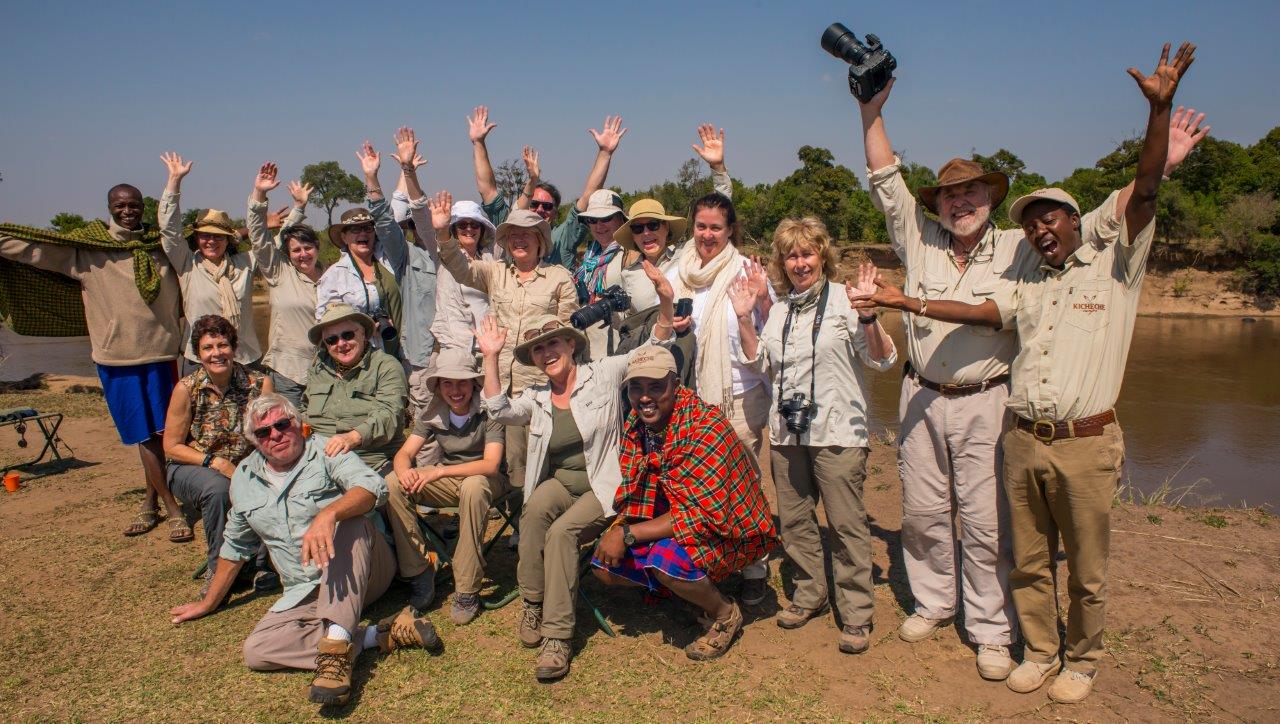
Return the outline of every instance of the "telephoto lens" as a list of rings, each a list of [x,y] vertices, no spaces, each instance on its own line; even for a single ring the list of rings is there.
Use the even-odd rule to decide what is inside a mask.
[[[823,49],[830,54],[850,64],[861,63],[865,55],[865,49],[857,39],[853,32],[841,23],[832,23],[823,33],[820,42]]]

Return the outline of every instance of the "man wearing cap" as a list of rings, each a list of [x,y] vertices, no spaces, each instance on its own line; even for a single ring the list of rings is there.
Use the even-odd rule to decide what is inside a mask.
[[[576,264],[576,249],[590,238],[587,227],[580,222],[580,215],[586,212],[591,195],[604,186],[614,152],[627,129],[621,128],[621,116],[606,117],[602,131],[588,129],[597,144],[598,150],[583,191],[577,202],[571,206],[566,220],[549,233],[549,242],[545,252],[545,261],[572,269]],[[508,199],[501,194],[490,161],[486,144],[487,136],[497,125],[488,121],[488,107],[478,106],[468,118],[469,136],[472,144],[476,181],[485,213],[494,224],[503,224],[511,210]],[[562,196],[555,186],[541,179],[538,151],[526,145],[521,153],[528,173],[525,184],[516,204],[516,209],[531,209],[550,224],[555,222]]]
[[[445,191],[433,197],[430,203],[433,224],[439,239],[441,263],[459,283],[488,295],[490,312],[509,333],[499,359],[499,374],[504,393],[513,397],[530,385],[546,379],[538,369],[516,359],[514,349],[533,321],[545,315],[554,316],[567,324],[570,316],[578,307],[573,278],[564,267],[543,262],[550,241],[550,226],[546,220],[532,211],[520,209],[510,213],[496,230],[497,245],[507,256],[501,261],[472,258],[462,250],[459,241],[448,231],[452,215],[452,196]],[[514,485],[519,486],[522,482],[527,448],[527,429],[523,426],[508,426],[505,453],[509,473]]]
[[[898,630],[901,638],[912,643],[928,638],[952,619],[961,598],[966,612],[965,633],[978,647],[977,669],[985,679],[1003,680],[1013,668],[1007,647],[1018,638],[1009,590],[1009,550],[1006,500],[1000,493],[999,439],[1009,387],[1010,367],[1019,343],[1014,330],[952,324],[915,314],[905,324],[908,353],[900,399],[899,469],[903,486],[902,536],[905,565],[917,609]],[[892,243],[906,270],[905,290],[923,299],[978,303],[993,297],[1004,279],[1036,264],[1033,250],[1021,243],[1022,230],[998,230],[989,218],[1008,193],[1008,179],[1001,173],[985,173],[977,163],[956,157],[942,166],[937,186],[921,187],[919,203],[908,191],[885,130],[882,110],[894,83],[860,106],[872,201],[884,213]],[[1129,186],[1113,202],[1081,217],[1080,235],[1092,244],[1115,240]],[[1171,150],[1166,172],[1171,172],[1194,144]],[[958,566],[952,516],[953,495],[960,522]]]
[[[1008,687],[1023,694],[1037,689],[1063,666],[1055,585],[1055,558],[1060,535],[1067,555],[1070,600],[1065,647],[1065,670],[1049,690],[1051,699],[1068,703],[1080,701],[1090,693],[1103,647],[1106,566],[1109,544],[1109,512],[1124,454],[1123,439],[1113,408],[1118,396],[1154,230],[1157,194],[1162,177],[1204,134],[1200,130],[1179,141],[1187,118],[1175,118],[1176,134],[1170,130],[1170,107],[1180,78],[1193,61],[1194,46],[1184,43],[1170,64],[1166,44],[1155,73],[1148,77],[1129,69],[1151,107],[1134,183],[1111,195],[1100,208],[1082,218],[1078,203],[1063,189],[1043,189],[1016,200],[1009,210],[1037,263],[1018,265],[977,303],[927,296],[928,288],[900,290],[886,284],[869,302],[907,311],[916,317],[1017,332],[1018,348],[1012,363],[1012,386],[1007,405],[1015,422],[1001,437],[1004,485],[1010,504],[1013,562],[1010,585],[1026,645],[1025,661],[1007,677]],[[1101,218],[1119,222],[1118,238],[1102,240],[1087,233]]]
[[[407,386],[403,365],[384,351],[368,344],[375,327],[373,319],[343,303],[330,304],[319,322],[308,331],[309,339],[318,346],[316,358],[309,371],[304,397],[306,419],[315,432],[329,437],[324,449],[329,456],[353,450],[372,469],[382,475],[391,471],[391,460],[402,444]]]
[[[703,610],[708,630],[684,649],[688,657],[699,661],[723,656],[743,626],[741,607],[720,592],[715,584],[766,555],[777,544],[772,515],[748,452],[719,408],[705,404],[692,391],[679,384],[674,356],[663,347],[647,346],[633,352],[622,383],[632,409],[621,435],[620,456],[622,483],[615,496],[616,522],[601,538],[592,561],[596,577],[607,585],[641,586],[652,592],[669,591]]]

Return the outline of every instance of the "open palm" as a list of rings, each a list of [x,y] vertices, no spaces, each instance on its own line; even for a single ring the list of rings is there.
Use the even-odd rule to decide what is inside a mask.
[[[1172,61],[1169,60],[1170,44],[1166,43],[1163,47],[1157,67],[1151,75],[1145,77],[1137,68],[1129,68],[1127,72],[1134,78],[1143,94],[1153,105],[1162,106],[1170,105],[1182,76],[1194,61],[1195,45],[1185,41],[1179,48]]]

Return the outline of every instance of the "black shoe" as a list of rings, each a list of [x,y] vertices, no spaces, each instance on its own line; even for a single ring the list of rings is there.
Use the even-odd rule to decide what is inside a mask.
[[[767,579],[763,578],[748,578],[743,580],[743,584],[740,593],[740,599],[743,604],[749,606],[754,606],[763,602],[769,593],[769,589]]]
[[[425,611],[434,598],[435,588],[435,569],[430,566],[427,570],[410,580],[410,596],[409,603],[417,612]]]
[[[268,569],[266,570],[260,570],[253,576],[253,588],[255,592],[264,593],[275,591],[281,587],[281,580],[278,574],[274,570]]]

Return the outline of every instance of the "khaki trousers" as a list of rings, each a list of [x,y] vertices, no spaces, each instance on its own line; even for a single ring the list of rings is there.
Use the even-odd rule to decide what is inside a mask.
[[[455,591],[459,593],[478,593],[484,576],[483,544],[491,501],[508,490],[505,476],[446,477],[429,483],[411,495],[405,491],[393,472],[386,478],[389,492],[388,509],[395,544],[400,577],[413,578],[427,571],[433,565],[433,557],[420,528],[415,505],[422,504],[434,507],[458,507],[459,533],[452,561]]]
[[[411,429],[422,413],[430,404],[434,396],[433,391],[425,385],[429,377],[434,373],[434,358],[424,367],[417,367],[407,366],[408,380],[408,421]],[[432,442],[423,445],[415,457],[415,467],[425,467],[437,463],[439,456],[439,449],[436,443]]]
[[[1124,458],[1123,435],[1118,423],[1107,426],[1102,436],[1058,440],[1048,444],[1036,440],[1032,434],[1012,427],[1003,435],[1004,482],[1010,501],[1014,567],[1009,581],[1026,645],[1025,660],[1047,663],[1058,657],[1060,646],[1055,560],[1060,536],[1067,557],[1069,602],[1064,655],[1066,668],[1087,673],[1095,671],[1103,649],[1110,510]]]
[[[1017,639],[1016,618],[1009,592],[1010,548],[1007,505],[999,481],[1000,462],[999,441],[1004,425],[1007,383],[976,394],[948,397],[921,386],[911,377],[903,377],[900,401],[899,469],[903,491],[902,544],[908,580],[916,602],[915,613],[930,619],[943,619],[956,614],[958,580],[965,609],[964,627],[972,643],[1008,645]],[[958,534],[953,525],[953,498],[960,526]]]
[[[733,414],[728,419],[735,432],[750,454],[749,457],[757,473],[761,473],[759,460],[763,444],[763,433],[768,424],[768,417],[771,407],[770,389],[766,383],[762,383],[734,397]],[[768,557],[767,555],[745,567],[741,572],[745,579],[763,579],[768,577]],[[761,486],[765,485],[762,477]]]
[[[504,428],[505,436],[504,451],[508,477],[510,485],[515,488],[523,488],[525,484],[528,442],[528,425],[517,426],[509,425]]]
[[[571,639],[575,621],[574,603],[579,581],[578,561],[581,544],[595,539],[609,521],[593,491],[574,497],[557,479],[550,479],[539,484],[524,506],[520,520],[519,557],[517,575],[522,597],[528,601],[543,604],[541,631],[544,638]]]
[[[822,537],[818,525],[816,507],[818,500],[822,500],[830,533],[833,578],[836,588],[834,601],[843,625],[870,625],[874,611],[871,540],[862,496],[868,448],[823,447],[788,445],[771,447],[771,468],[776,490],[784,551],[796,567],[794,605],[815,610],[828,601]]]
[[[334,540],[334,557],[324,569],[317,589],[301,603],[289,610],[266,613],[243,643],[243,655],[246,666],[253,670],[314,669],[318,645],[330,623],[337,624],[350,632],[358,652],[363,638],[363,627],[358,626],[363,608],[376,600],[388,589],[395,572],[395,559],[386,541],[367,517],[361,516],[338,522]]]

